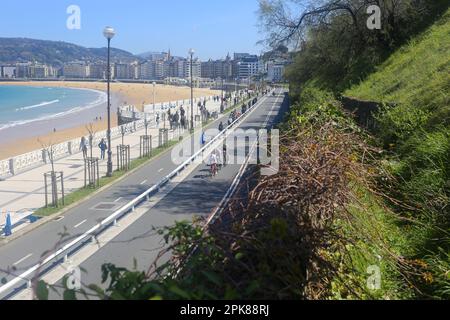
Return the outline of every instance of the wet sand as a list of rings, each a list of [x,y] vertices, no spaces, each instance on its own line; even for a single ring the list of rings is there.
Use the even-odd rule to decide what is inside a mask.
[[[89,124],[93,125],[95,131],[101,131],[107,128],[106,104],[94,108],[51,120],[47,120],[39,121],[16,127],[0,131],[0,159],[5,159],[41,148],[42,143],[47,144],[51,143],[56,144],[86,135],[88,132],[86,128]],[[153,84],[119,83],[112,83],[111,87],[112,97],[112,105],[111,122],[113,127],[117,125],[117,118],[116,111],[118,106],[126,104],[134,105],[139,108],[144,104],[149,104],[153,103]],[[102,91],[106,91],[106,84],[98,82],[1,82],[0,85],[48,86],[51,87],[64,87],[92,89]],[[155,103],[165,102],[186,99],[190,99],[190,89],[187,87],[175,87],[171,86],[157,85],[155,88]],[[206,89],[194,89],[194,96],[197,97],[219,94],[217,91],[213,91]]]

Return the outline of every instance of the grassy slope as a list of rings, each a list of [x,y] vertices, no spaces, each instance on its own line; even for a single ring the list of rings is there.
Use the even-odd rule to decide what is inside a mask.
[[[367,100],[397,103],[398,107],[387,111],[378,117],[382,128],[376,135],[392,147],[392,156],[387,159],[392,173],[401,178],[403,182],[398,188],[399,194],[420,207],[418,212],[411,213],[411,216],[420,220],[421,225],[403,225],[401,230],[406,243],[403,247],[408,250],[402,254],[418,260],[424,267],[424,279],[418,285],[423,291],[425,297],[444,298],[450,295],[450,262],[448,228],[449,179],[450,127],[450,9],[432,27],[396,52],[363,82],[344,92],[345,95]]]
[[[351,88],[344,93],[345,95],[373,101],[392,102],[409,105],[419,106],[432,112],[448,118],[450,114],[450,71],[450,9],[440,20],[424,33],[413,40],[395,53],[362,83]]]
[[[328,248],[323,248],[322,252],[327,259],[338,272],[334,278],[325,280],[330,281],[326,297],[330,299],[404,299],[411,298],[413,294],[402,278],[402,274],[397,266],[397,257],[406,254],[408,250],[408,243],[399,226],[400,222],[396,215],[387,207],[383,204],[383,200],[369,191],[366,187],[357,181],[352,179],[351,188],[352,192],[351,201],[341,213],[337,215],[334,227],[342,241],[335,242]],[[341,104],[335,100],[333,93],[319,88],[317,81],[311,81],[304,86],[299,98],[301,102],[293,105],[289,118],[288,125],[294,127],[308,125],[309,122],[318,123],[332,120],[348,130],[355,133],[360,132],[355,123],[335,107]],[[381,288],[373,291],[367,287],[368,272],[371,265],[379,268],[381,275]],[[364,156],[355,154],[355,158]]]

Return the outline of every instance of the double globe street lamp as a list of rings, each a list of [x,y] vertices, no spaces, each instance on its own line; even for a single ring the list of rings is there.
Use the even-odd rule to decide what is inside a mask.
[[[110,89],[111,74],[110,57],[110,44],[112,39],[115,35],[115,30],[111,27],[106,27],[103,32],[103,34],[108,41],[107,58],[107,69],[106,73],[107,77],[107,111],[108,127],[107,131],[108,149],[107,172],[107,177],[111,177],[113,173],[112,153],[111,144],[111,112]]]

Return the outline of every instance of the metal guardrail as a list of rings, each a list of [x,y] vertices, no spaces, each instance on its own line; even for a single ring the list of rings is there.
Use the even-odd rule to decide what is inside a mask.
[[[98,224],[86,232],[47,257],[41,262],[29,269],[25,272],[0,287],[0,294],[6,294],[10,289],[20,290],[20,286],[21,282],[26,282],[27,288],[31,288],[31,275],[38,271],[44,266],[58,258],[66,261],[71,252],[75,251],[81,247],[86,241],[94,239],[104,231],[117,223],[120,218],[135,210],[136,207],[143,202],[149,200],[151,195],[157,192],[192,163],[215,143],[228,135],[228,131],[231,129],[260,104],[264,100],[260,100],[249,109],[210,141],[202,148],[168,175],[161,180],[158,184],[152,187],[122,207]]]

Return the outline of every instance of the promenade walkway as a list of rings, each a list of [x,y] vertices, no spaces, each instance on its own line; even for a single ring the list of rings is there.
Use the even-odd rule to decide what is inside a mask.
[[[7,212],[14,214],[25,211],[34,211],[45,206],[44,173],[51,171],[50,164],[46,164],[8,178],[0,182],[0,230],[5,221]],[[64,172],[64,186],[66,195],[78,189],[84,187],[84,162],[82,152],[78,150],[80,146],[75,146],[76,153],[55,161],[55,170]],[[131,161],[140,157],[140,136],[145,135],[145,129],[143,128],[134,132],[128,133],[124,139],[124,144],[130,145]],[[159,147],[159,129],[164,127],[164,123],[160,123],[158,127],[154,126],[148,129],[148,134],[153,136],[152,143],[153,148]],[[116,169],[116,146],[122,143],[122,138],[118,137],[112,140],[113,159],[114,169]],[[220,102],[209,101],[206,108],[211,112],[220,112]],[[181,135],[187,133],[181,130],[169,131],[169,140],[177,139]],[[105,176],[107,168],[106,160],[99,161],[100,176]],[[93,157],[100,157],[100,151],[96,144],[93,146]],[[166,121],[165,127],[170,128],[168,121]],[[194,107],[194,113],[198,112],[198,108]]]

